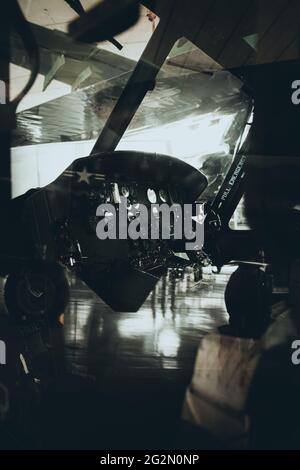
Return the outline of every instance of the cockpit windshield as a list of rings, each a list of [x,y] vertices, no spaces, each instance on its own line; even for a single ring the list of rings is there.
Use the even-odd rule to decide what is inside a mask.
[[[222,70],[221,66],[215,62],[189,41],[183,38],[175,43],[157,77],[153,91],[148,92],[117,148],[119,150],[133,150],[157,152],[170,155],[183,160],[201,170],[207,177],[209,184],[206,195],[206,199],[211,200],[215,195],[221,184],[234,156],[238,142],[242,134],[251,111],[251,100],[243,89],[243,83],[236,77],[228,71]]]

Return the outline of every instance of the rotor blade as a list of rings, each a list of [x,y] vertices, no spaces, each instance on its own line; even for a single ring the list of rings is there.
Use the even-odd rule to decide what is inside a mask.
[[[84,14],[85,12],[85,11],[80,1],[81,0],[65,0],[66,4],[67,2],[71,8],[80,16]]]

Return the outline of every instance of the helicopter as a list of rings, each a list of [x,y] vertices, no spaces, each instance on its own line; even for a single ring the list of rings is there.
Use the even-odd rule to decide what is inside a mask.
[[[167,267],[191,266],[197,268],[210,264],[219,268],[233,260],[245,260],[260,266],[266,264],[262,254],[262,244],[253,231],[230,227],[233,216],[242,200],[247,165],[251,156],[270,152],[269,144],[275,133],[277,114],[263,119],[267,102],[271,96],[265,90],[281,85],[283,75],[292,84],[298,67],[297,52],[288,52],[289,36],[271,56],[269,45],[275,11],[268,12],[263,1],[253,5],[238,27],[243,7],[238,1],[230,0],[233,14],[230,25],[222,23],[223,2],[199,2],[190,0],[183,6],[180,1],[145,1],[141,3],[159,16],[159,23],[137,64],[124,61],[125,72],[100,83],[93,83],[66,96],[19,113],[17,117],[18,128],[11,134],[16,146],[25,143],[48,143],[60,141],[63,134],[71,141],[78,140],[78,129],[70,126],[74,110],[81,102],[89,112],[83,114],[82,139],[97,137],[89,156],[74,160],[54,181],[17,197],[6,206],[7,225],[2,234],[5,253],[1,255],[1,275],[6,276],[5,295],[7,306],[23,322],[43,316],[55,318],[64,310],[68,297],[68,285],[63,268],[70,269],[116,311],[137,311]],[[149,203],[149,190],[153,191],[156,202],[184,204],[202,202],[205,208],[205,244],[196,252],[186,252],[176,240],[139,240],[136,244],[120,240],[98,241],[95,230],[98,222],[96,209],[100,203],[118,203],[118,194],[127,195],[129,207]],[[70,26],[70,35],[85,44],[104,39],[100,26],[104,21],[99,6],[87,15],[96,21],[89,24],[84,14]],[[169,145],[146,150],[141,143],[129,150],[130,141],[155,141],[155,135],[164,136]],[[265,22],[258,35],[255,22],[257,7],[263,10]],[[109,38],[124,27],[118,18],[111,28]],[[63,119],[53,126],[53,116],[63,109]],[[212,149],[206,147],[207,139],[216,144]],[[217,35],[212,38],[210,28],[213,23]],[[285,15],[292,18],[295,13],[292,7]],[[137,2],[129,2],[136,13]],[[164,150],[169,146],[172,156]],[[112,64],[116,60],[111,56],[109,60]],[[297,88],[292,96],[297,99]],[[291,100],[284,107],[293,105]],[[46,118],[37,120],[36,115]]]

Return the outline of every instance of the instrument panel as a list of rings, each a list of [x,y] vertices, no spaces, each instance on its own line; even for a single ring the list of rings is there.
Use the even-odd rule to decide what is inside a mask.
[[[104,217],[98,217],[96,214],[97,209],[100,204],[110,204],[114,206],[117,211],[122,198],[126,198],[127,210],[128,224],[139,216],[139,208],[140,204],[150,208],[151,204],[166,204],[171,205],[179,200],[174,200],[175,191],[173,191],[167,186],[160,185],[149,182],[107,181],[100,181],[97,178],[84,185],[77,183],[76,196],[72,198],[71,219],[80,219],[84,226],[87,234],[96,238],[96,229],[98,222]],[[146,270],[164,264],[171,253],[169,240],[158,239],[153,241],[150,237],[147,239],[127,240],[128,248],[128,259],[131,265],[137,269]],[[151,227],[149,225],[148,229],[150,234]],[[102,241],[97,239],[99,245]]]
[[[118,190],[119,195],[127,198],[133,204],[143,201],[144,204],[155,204],[170,203],[172,202],[170,194],[168,188],[160,188],[153,185],[154,184],[144,185],[134,183],[130,185],[121,183],[117,184]]]

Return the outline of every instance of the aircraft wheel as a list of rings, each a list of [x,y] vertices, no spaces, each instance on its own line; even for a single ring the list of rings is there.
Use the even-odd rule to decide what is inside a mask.
[[[55,322],[64,311],[67,305],[69,298],[69,286],[63,268],[56,264],[37,263],[18,272],[11,273],[8,277],[5,284],[4,293],[5,302],[9,313],[16,321],[23,323],[29,323],[45,319]]]

